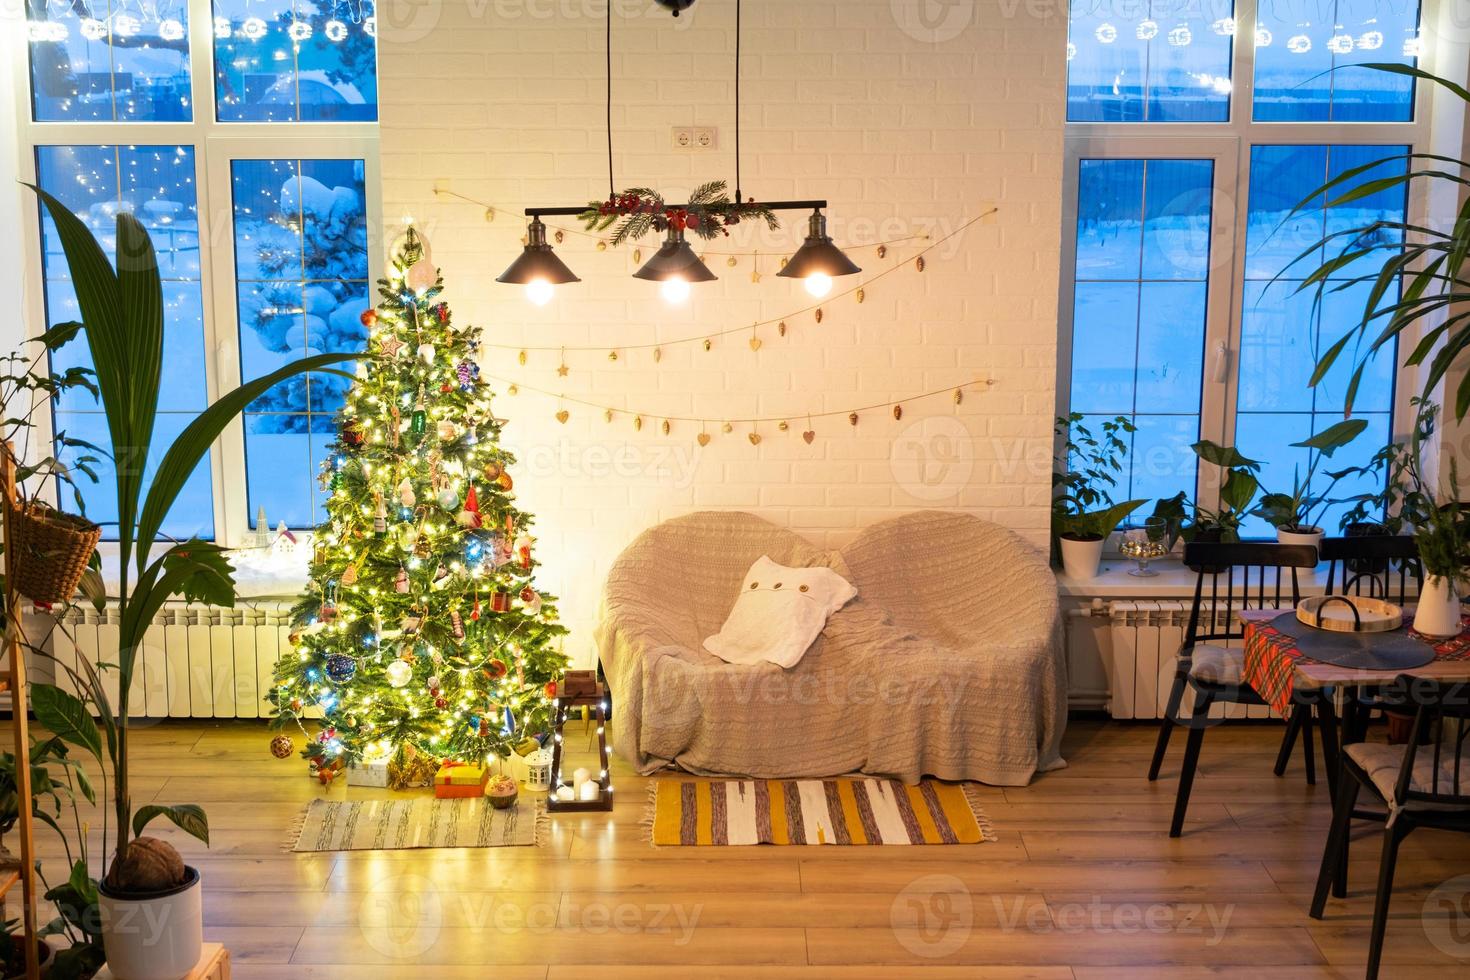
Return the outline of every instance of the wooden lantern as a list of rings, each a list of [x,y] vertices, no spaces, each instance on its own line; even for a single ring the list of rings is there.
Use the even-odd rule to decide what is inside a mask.
[[[558,683],[556,697],[553,703],[554,715],[552,734],[552,751],[547,808],[550,813],[611,811],[613,806],[609,748],[606,736],[606,690],[604,685],[596,683],[594,673],[592,689],[587,693],[575,694],[563,691],[567,678]],[[559,791],[572,785],[562,777],[563,749],[563,729],[570,709],[583,707],[592,709],[597,726],[599,771],[596,777],[598,791],[596,799],[564,799],[559,796]],[[568,672],[568,676],[574,673],[593,673],[589,672]]]

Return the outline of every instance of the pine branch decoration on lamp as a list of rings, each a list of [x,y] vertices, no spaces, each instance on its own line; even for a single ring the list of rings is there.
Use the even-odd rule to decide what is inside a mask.
[[[327,521],[317,528],[309,585],[293,611],[292,641],[298,655],[280,660],[270,695],[277,729],[320,715],[323,727],[302,750],[324,783],[353,763],[376,755],[492,762],[530,734],[548,732],[551,706],[545,686],[562,672],[566,661],[555,645],[563,634],[554,599],[533,587],[532,517],[517,507],[507,469],[515,460],[499,443],[502,422],[492,411],[491,392],[473,358],[480,342],[478,328],[458,328],[442,295],[443,284],[411,226],[379,285],[380,305],[362,314],[373,356],[362,362],[337,419],[339,435],[323,468]]]

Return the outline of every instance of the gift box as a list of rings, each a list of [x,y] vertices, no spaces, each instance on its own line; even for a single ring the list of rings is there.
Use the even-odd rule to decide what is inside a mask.
[[[349,767],[347,773],[347,785],[354,786],[383,788],[388,786],[388,759],[371,761],[363,760]]]
[[[485,787],[490,775],[490,768],[478,764],[445,762],[436,774],[434,780],[435,798],[472,798],[484,795]]]

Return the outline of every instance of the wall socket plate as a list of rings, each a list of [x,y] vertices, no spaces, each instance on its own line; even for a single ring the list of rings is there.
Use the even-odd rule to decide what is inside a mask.
[[[674,149],[693,152],[717,149],[717,137],[718,131],[716,127],[700,126],[690,127],[672,127],[672,144]]]

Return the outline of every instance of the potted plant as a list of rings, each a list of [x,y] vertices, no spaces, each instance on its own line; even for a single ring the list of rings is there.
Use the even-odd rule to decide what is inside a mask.
[[[1181,538],[1187,541],[1220,542],[1238,541],[1241,521],[1248,513],[1260,485],[1256,476],[1261,464],[1241,454],[1233,447],[1224,447],[1208,440],[1200,440],[1191,447],[1199,459],[1223,469],[1226,475],[1221,483],[1218,507],[1212,508],[1190,501],[1186,491],[1156,501],[1152,516],[1164,519],[1168,544],[1171,548]]]
[[[1310,438],[1291,446],[1309,449],[1309,465],[1304,478],[1298,470],[1294,470],[1292,491],[1288,493],[1265,493],[1252,513],[1261,517],[1276,529],[1278,541],[1284,544],[1319,546],[1325,531],[1318,523],[1328,507],[1337,502],[1329,496],[1338,482],[1353,471],[1349,469],[1324,474],[1331,480],[1326,489],[1319,493],[1312,493],[1312,481],[1319,463],[1356,438],[1368,425],[1364,419],[1347,419],[1332,425]]]
[[[308,371],[324,371],[357,355],[322,354],[300,359],[226,393],[197,416],[165,450],[147,488],[141,465],[115,466],[119,556],[115,594],[109,596],[119,617],[116,673],[105,683],[85,658],[74,667],[52,660],[69,673],[80,697],[53,685],[33,684],[32,697],[38,721],[58,738],[88,755],[113,782],[113,820],[104,822],[103,843],[111,857],[103,880],[94,880],[84,857],[74,863],[64,893],[46,896],[59,904],[83,906],[95,898],[108,967],[118,980],[171,980],[187,975],[199,958],[202,942],[200,872],[185,865],[172,844],[142,835],[150,822],[161,816],[208,845],[208,822],[200,806],[151,804],[135,808],[130,793],[130,700],[138,653],[155,613],[174,596],[229,608],[235,601],[233,573],[221,545],[196,539],[155,548],[161,527],[186,481],[227,425],[250,403],[284,379]],[[33,186],[57,230],[82,316],[80,328],[70,331],[87,342],[113,447],[126,447],[131,460],[150,459],[164,364],[164,303],[156,255],[145,227],[131,214],[122,211],[116,218],[116,270],[85,224],[57,199]]]
[[[1466,576],[1466,564],[1470,554],[1470,530],[1459,501],[1457,461],[1451,456],[1448,481],[1439,491],[1425,475],[1423,463],[1423,447],[1434,431],[1438,406],[1419,401],[1420,412],[1407,455],[1407,473],[1413,493],[1423,506],[1413,515],[1415,541],[1424,575],[1414,621],[1414,629],[1427,636],[1444,637],[1458,635],[1461,631],[1460,587]]]
[[[1059,444],[1053,474],[1052,526],[1066,574],[1075,579],[1090,579],[1096,577],[1106,539],[1129,514],[1146,502],[1138,499],[1115,504],[1110,491],[1116,484],[1128,448],[1121,435],[1134,433],[1134,426],[1128,418],[1120,416],[1103,422],[1099,434],[1094,434],[1084,423],[1084,417],[1079,412],[1055,419],[1054,431]]]
[[[20,919],[6,919],[4,923],[5,939],[3,946],[0,946],[0,978],[7,980],[14,978],[24,978],[26,974],[25,950],[23,938],[17,934],[20,923]],[[39,962],[39,966],[43,974],[47,972],[51,957],[51,950],[45,942],[39,942],[37,946]]]

